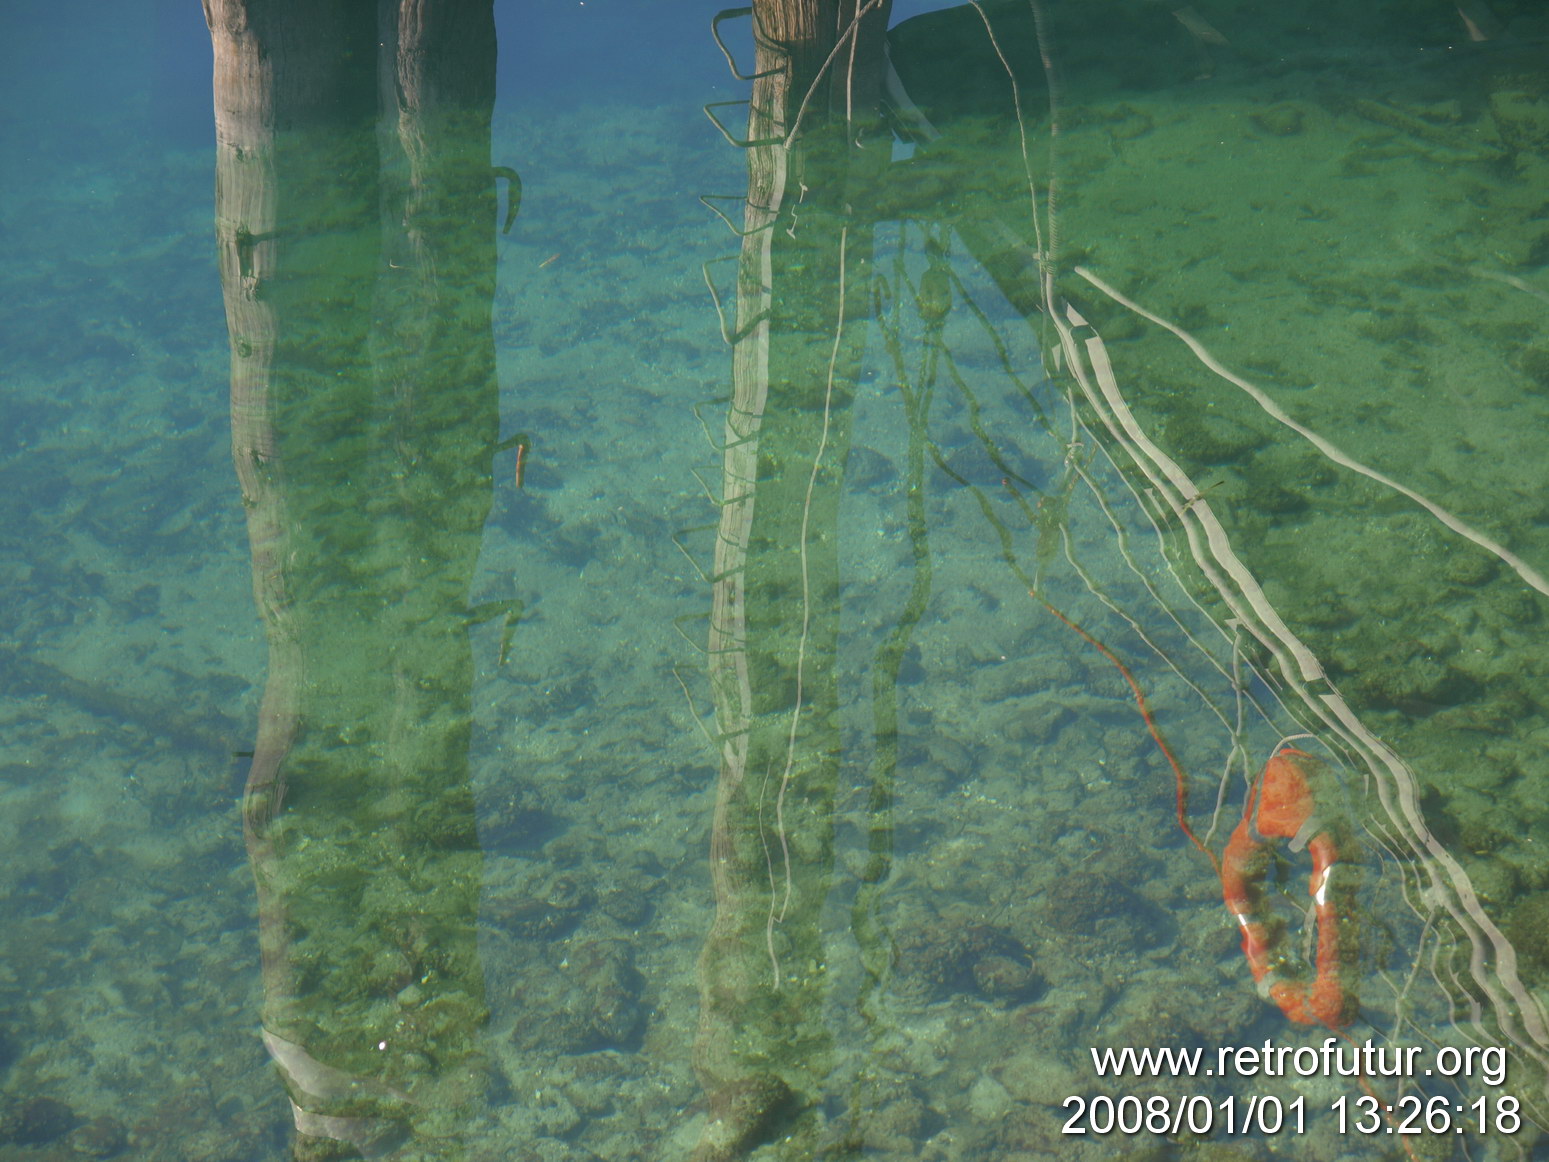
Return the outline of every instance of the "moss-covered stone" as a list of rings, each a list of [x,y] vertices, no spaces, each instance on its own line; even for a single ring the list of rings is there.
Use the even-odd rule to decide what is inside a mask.
[[[1196,466],[1226,465],[1243,461],[1264,444],[1264,437],[1247,426],[1227,417],[1191,410],[1176,411],[1166,422],[1164,444],[1168,451],[1189,464]]]
[[[1520,966],[1541,981],[1549,976],[1549,891],[1540,891],[1521,898],[1508,912],[1504,927],[1505,933],[1516,949]]]

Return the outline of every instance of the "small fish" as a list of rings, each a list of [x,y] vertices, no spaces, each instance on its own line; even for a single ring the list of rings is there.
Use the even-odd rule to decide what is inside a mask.
[[[528,433],[520,432],[495,445],[493,451],[497,454],[514,448],[516,453],[513,479],[516,488],[521,489],[524,484],[531,446],[531,438]]]
[[[520,437],[515,445],[515,453],[514,484],[517,489],[521,489],[524,483],[530,445],[530,441],[524,436]]]

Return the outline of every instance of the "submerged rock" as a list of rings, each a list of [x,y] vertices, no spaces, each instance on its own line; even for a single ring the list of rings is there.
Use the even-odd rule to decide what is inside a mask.
[[[1006,929],[986,924],[954,924],[940,920],[898,937],[898,967],[900,983],[906,991],[937,1001],[959,994],[977,995],[985,999],[1015,1003],[1028,1000],[1042,990],[1045,981],[1035,966],[1032,952]]]
[[[800,1107],[795,1094],[781,1078],[772,1074],[762,1074],[733,1081],[718,1087],[710,1095],[710,1119],[690,1162],[728,1162],[743,1157],[756,1147],[772,1139]]]
[[[638,1043],[645,1017],[641,999],[644,982],[634,965],[629,947],[619,940],[580,941],[568,950],[563,966],[546,982],[551,988],[545,993],[535,986],[532,1006],[524,1011],[512,1034],[513,1043],[523,1049],[545,1048],[567,1054],[582,1054],[606,1049],[629,1050]]]
[[[45,1096],[36,1096],[19,1103],[0,1122],[0,1139],[24,1146],[39,1146],[54,1142],[72,1130],[79,1120],[73,1109],[63,1101]]]
[[[1175,925],[1164,911],[1120,880],[1098,872],[1075,869],[1060,877],[1057,889],[1045,897],[1043,910],[1053,934],[1101,940],[1111,950],[1116,952],[1131,951],[1165,944],[1175,937]]]
[[[126,1148],[128,1141],[126,1128],[116,1119],[106,1115],[97,1117],[75,1129],[70,1136],[69,1145],[75,1154],[88,1158],[107,1158],[115,1156]]]

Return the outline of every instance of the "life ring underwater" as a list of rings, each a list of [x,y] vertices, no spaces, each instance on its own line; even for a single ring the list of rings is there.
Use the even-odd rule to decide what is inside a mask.
[[[1341,1028],[1355,1019],[1358,1007],[1353,980],[1359,950],[1354,903],[1358,876],[1355,846],[1347,824],[1319,809],[1332,801],[1338,789],[1327,766],[1314,757],[1292,747],[1283,747],[1271,758],[1249,796],[1242,821],[1233,832],[1220,865],[1224,902],[1240,927],[1244,954],[1260,994],[1274,1003],[1294,1023]],[[1311,974],[1289,941],[1286,920],[1267,905],[1269,871],[1279,857],[1274,840],[1287,840],[1290,852],[1308,851],[1312,865],[1309,885],[1317,931]]]

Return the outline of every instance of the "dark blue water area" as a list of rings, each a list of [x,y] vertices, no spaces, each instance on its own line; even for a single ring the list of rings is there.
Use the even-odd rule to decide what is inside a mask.
[[[107,162],[114,146],[163,150],[209,146],[213,141],[208,36],[200,6],[187,0],[148,0],[109,7],[84,23],[67,9],[37,0],[18,0],[5,6],[0,57],[8,112],[0,118],[0,146],[22,171],[51,157],[92,154]],[[572,109],[589,104],[631,103],[647,108],[741,95],[710,35],[710,9],[692,5],[642,5],[619,0],[543,0],[532,4],[499,4],[496,12],[498,100],[503,110]],[[721,34],[746,68],[751,61],[751,23],[745,18],[727,21]]]
[[[11,310],[1,341],[12,371],[51,364],[68,371],[89,365],[97,389],[108,383],[121,393],[125,377],[151,357],[179,359],[180,366],[157,369],[164,386],[190,380],[196,354],[221,343],[223,327],[210,216],[213,151],[208,38],[197,6],[158,2],[111,7],[89,22],[72,21],[60,7],[33,2],[6,5],[0,84],[6,114],[0,120],[0,167],[8,176],[3,227],[8,261],[0,283]],[[7,434],[15,440],[28,430],[28,418]],[[174,423],[183,428],[194,420],[186,414]]]
[[[573,108],[590,103],[630,103],[645,107],[719,99],[735,85],[710,35],[711,6],[684,4],[645,4],[624,0],[543,0],[529,4],[502,4],[497,9],[499,99],[503,107],[517,109],[538,107]],[[750,22],[745,18],[728,22],[722,36],[741,53],[745,68],[750,59]]]

